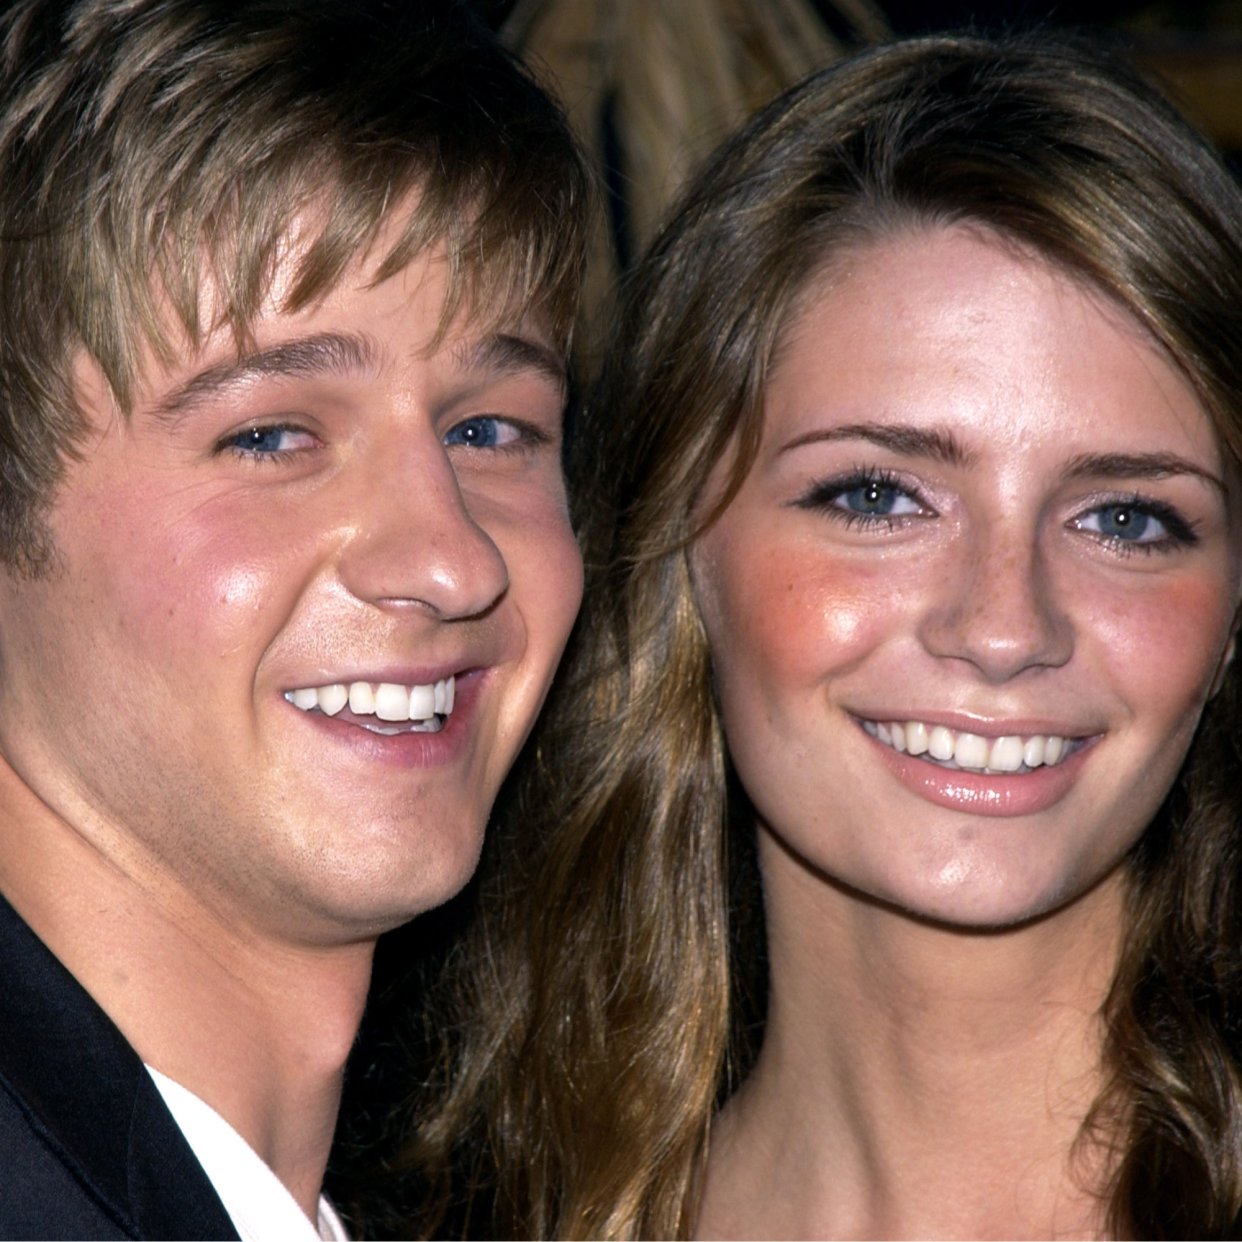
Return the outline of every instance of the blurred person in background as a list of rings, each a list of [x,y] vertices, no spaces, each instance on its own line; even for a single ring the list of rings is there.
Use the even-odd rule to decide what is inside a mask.
[[[870,0],[832,0],[825,6],[839,17],[840,35],[829,29],[811,0],[519,0],[502,25],[502,37],[561,101],[602,188],[604,209],[597,215],[591,235],[583,312],[574,353],[586,374],[599,363],[616,284],[649,245],[677,194],[718,145],[783,90],[846,54],[855,44],[882,41],[891,33],[879,8]]]

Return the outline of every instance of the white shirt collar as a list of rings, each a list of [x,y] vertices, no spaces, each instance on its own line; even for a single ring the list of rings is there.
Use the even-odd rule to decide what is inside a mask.
[[[282,1182],[227,1121],[194,1093],[150,1067],[146,1067],[174,1118],[217,1193],[243,1242],[349,1242],[348,1234],[334,1209],[324,1195],[319,1198],[317,1224],[312,1224]]]

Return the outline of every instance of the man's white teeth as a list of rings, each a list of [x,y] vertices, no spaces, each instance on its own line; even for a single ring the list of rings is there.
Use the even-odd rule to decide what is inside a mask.
[[[949,767],[991,773],[1014,773],[1057,764],[1074,749],[1072,741],[1055,735],[1036,735],[1025,737],[1012,735],[989,738],[964,731],[960,733],[940,725],[929,726],[920,721],[884,722],[863,720],[863,727],[871,736],[902,753],[929,758]]]
[[[356,715],[375,714],[375,691],[370,683],[364,682],[354,682],[349,685],[348,701],[350,711]]]
[[[408,721],[426,721],[452,712],[455,698],[455,677],[451,676],[431,684],[408,686],[391,683],[354,682],[347,685],[340,683],[317,687],[297,689],[286,693],[285,698],[301,710],[308,711],[316,707],[326,715],[335,716],[347,705],[354,715],[374,715],[380,720],[391,722]]]
[[[411,693],[403,686],[390,683],[381,683],[376,690],[373,698],[374,712],[379,719],[390,721],[406,720],[410,718],[411,702]],[[418,715],[420,719],[435,713],[429,712]],[[416,692],[424,687],[413,687]],[[354,689],[351,685],[351,700]]]
[[[340,712],[348,702],[349,692],[346,686],[340,683],[317,688],[314,692],[317,698],[317,702],[321,711],[330,716],[334,716]],[[294,703],[298,706],[296,695],[300,692],[294,692]]]
[[[434,687],[430,685],[412,687],[407,706],[407,717],[425,719],[435,714],[434,703]]]

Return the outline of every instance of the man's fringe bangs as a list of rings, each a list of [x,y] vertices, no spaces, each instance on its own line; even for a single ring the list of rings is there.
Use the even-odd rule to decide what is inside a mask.
[[[576,307],[577,255],[559,250],[551,217],[532,221],[527,229],[516,233],[502,215],[474,206],[460,187],[421,183],[416,168],[381,189],[352,187],[339,176],[334,187],[278,203],[257,203],[234,194],[232,203],[173,228],[161,211],[150,228],[152,249],[121,257],[95,258],[93,276],[102,296],[91,300],[112,310],[83,324],[86,348],[101,366],[122,411],[132,410],[138,362],[135,342],[145,340],[163,365],[174,365],[187,344],[197,351],[218,331],[227,327],[241,356],[254,349],[254,328],[300,223],[326,199],[328,204],[278,307],[279,314],[295,314],[312,306],[336,289],[353,263],[369,259],[379,233],[394,213],[410,212],[404,230],[377,264],[369,287],[381,285],[425,255],[442,249],[447,267],[447,290],[437,329],[427,348],[435,349],[464,314],[484,334],[538,316],[557,349],[567,352]],[[158,254],[154,280],[147,283],[126,276],[142,270],[142,253]],[[171,308],[182,339],[170,334],[163,307]],[[216,310],[208,319],[201,313],[208,290]],[[85,253],[99,255],[99,249],[87,242]]]

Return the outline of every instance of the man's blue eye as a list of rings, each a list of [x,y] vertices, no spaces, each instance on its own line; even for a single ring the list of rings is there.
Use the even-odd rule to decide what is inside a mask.
[[[467,420],[451,428],[445,436],[444,441],[447,446],[459,445],[477,448],[494,448],[501,444],[505,427],[499,419],[481,417]]]
[[[234,436],[227,443],[230,448],[258,456],[277,454],[311,446],[315,439],[309,433],[293,428],[277,425],[273,426],[248,428]]]

